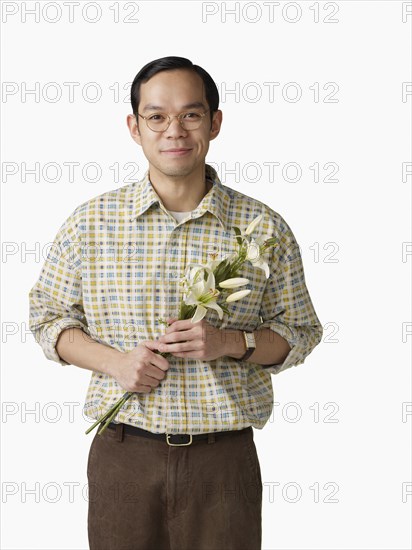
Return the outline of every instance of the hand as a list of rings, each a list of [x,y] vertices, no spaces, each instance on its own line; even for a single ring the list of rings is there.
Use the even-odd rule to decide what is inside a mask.
[[[169,352],[172,356],[180,357],[200,359],[204,361],[210,361],[225,355],[225,335],[223,329],[217,329],[204,319],[193,324],[190,319],[186,320],[179,320],[173,318],[169,320],[170,325],[166,330],[165,334],[160,337],[158,342],[160,342],[159,349],[160,352]]]
[[[113,376],[122,388],[130,392],[135,392],[148,393],[155,387],[157,387],[164,378],[170,366],[168,360],[155,352],[158,350],[159,342],[148,340],[141,342],[131,351],[119,355],[119,359],[118,368]]]

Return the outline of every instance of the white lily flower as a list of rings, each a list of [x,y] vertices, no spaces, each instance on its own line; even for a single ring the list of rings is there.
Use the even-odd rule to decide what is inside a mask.
[[[187,305],[197,306],[196,311],[191,320],[194,323],[203,319],[207,312],[208,307],[217,311],[220,321],[223,317],[223,309],[215,302],[220,292],[215,287],[215,278],[212,270],[207,266],[202,266],[198,263],[195,267],[191,267],[192,263],[188,268],[189,272],[189,286],[185,300],[184,300]],[[202,269],[209,273],[205,281],[202,271]]]
[[[208,260],[207,265],[212,271],[216,270],[214,269],[224,260],[218,259],[218,255],[220,254],[213,252],[215,253],[209,253],[210,260]]]
[[[253,220],[250,223],[243,234],[246,235],[248,235],[252,233],[261,222],[263,218],[263,214],[261,214],[258,216]]]
[[[218,284],[222,288],[236,288],[247,284],[250,282],[249,279],[240,277],[235,277],[224,280]]]
[[[263,244],[265,240],[264,236],[260,236],[255,239],[251,238],[249,243],[247,245],[247,251],[246,260],[250,261],[254,267],[262,269],[265,273],[266,278],[269,278],[270,273],[268,264],[263,258],[262,254],[260,254],[260,248]]]
[[[207,262],[207,266],[210,267],[210,268],[213,272],[222,260],[211,260]]]
[[[204,272],[212,273],[212,269],[207,265],[202,264],[198,263],[191,263],[186,267],[185,276],[180,279],[180,284],[183,288],[183,290],[186,294],[190,289],[191,287],[200,281],[204,281]]]
[[[205,266],[201,264],[190,264],[187,269],[186,274],[187,279],[189,283],[194,283],[198,281],[201,276],[203,276],[203,272],[206,268],[207,271],[207,266]]]
[[[266,278],[269,278],[270,274],[268,263],[265,261],[260,257],[258,260],[251,262],[253,266],[257,268],[262,269],[265,273]]]
[[[250,293],[251,292],[252,291],[249,289],[238,291],[234,293],[227,297],[226,302],[233,302],[241,299]]]
[[[247,244],[247,250],[246,259],[252,262],[258,260],[260,256],[260,247],[261,237],[257,237],[256,239],[252,238],[250,240]]]
[[[226,255],[225,258],[227,260],[228,264],[233,264],[238,258],[238,252],[233,252]]]

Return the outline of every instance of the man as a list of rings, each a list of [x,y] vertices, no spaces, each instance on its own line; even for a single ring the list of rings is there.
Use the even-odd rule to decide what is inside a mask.
[[[90,550],[162,550],[256,550],[261,548],[262,483],[252,427],[263,429],[274,407],[271,376],[303,361],[321,339],[322,329],[308,294],[299,249],[292,232],[283,218],[262,202],[222,185],[214,169],[204,161],[211,141],[218,136],[222,122],[217,87],[208,73],[185,58],[167,57],[148,63],[137,75],[130,90],[133,113],[126,118],[131,136],[142,148],[150,167],[141,181],[102,194],[78,206],[61,227],[38,280],[30,292],[30,326],[48,358],[64,365],[72,364],[93,371],[84,408],[87,415],[96,419],[127,391],[136,392],[105,432],[93,437],[87,467],[90,491],[88,523]],[[176,319],[181,296],[179,281],[188,263],[225,258],[236,250],[233,225],[245,230],[249,223],[262,213],[261,234],[278,239],[268,258],[270,276],[246,261],[240,274],[250,280],[251,293],[241,301],[230,303],[230,315],[220,320],[214,310],[198,323]],[[158,322],[159,317],[169,319],[168,329]],[[169,352],[168,359],[157,353]]]

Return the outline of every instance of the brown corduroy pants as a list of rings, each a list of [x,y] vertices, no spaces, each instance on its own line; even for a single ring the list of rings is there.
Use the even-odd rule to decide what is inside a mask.
[[[193,441],[191,445],[173,447],[162,441],[125,433],[119,426],[117,430],[108,429],[101,435],[95,435],[90,448],[87,469],[89,488],[88,530],[90,550],[261,550],[262,480],[252,427],[221,436],[217,434],[209,435],[209,439]]]

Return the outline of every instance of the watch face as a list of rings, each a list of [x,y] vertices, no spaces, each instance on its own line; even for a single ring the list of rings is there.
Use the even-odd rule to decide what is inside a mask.
[[[248,348],[254,348],[256,347],[255,338],[253,333],[247,333],[246,331],[246,336],[247,344]]]

